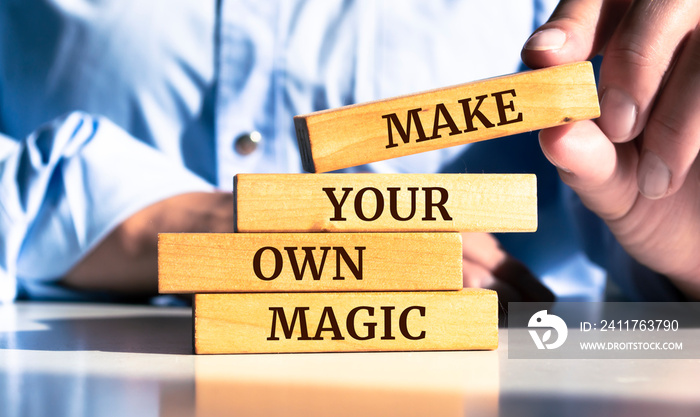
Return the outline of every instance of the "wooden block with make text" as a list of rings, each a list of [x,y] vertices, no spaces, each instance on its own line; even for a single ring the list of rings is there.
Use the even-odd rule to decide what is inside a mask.
[[[600,113],[596,86],[592,66],[589,62],[581,62],[480,81],[411,95],[317,112],[295,117],[295,126],[304,169],[310,172],[325,172],[432,150],[520,133],[598,117]]]
[[[195,294],[194,299],[194,347],[197,354],[311,352],[465,350],[495,349],[498,344],[498,306],[496,292],[482,289],[464,289],[459,291],[431,292],[266,293],[252,294]]]
[[[238,174],[234,179],[234,217],[236,232],[400,232],[441,231],[503,232],[531,232],[537,229],[537,208],[536,177],[530,174],[261,174]]]
[[[159,291],[165,293],[270,292],[375,291],[458,290],[462,288],[462,252],[461,235],[457,233],[243,233],[224,234],[204,233],[198,234],[170,233],[158,235]]]

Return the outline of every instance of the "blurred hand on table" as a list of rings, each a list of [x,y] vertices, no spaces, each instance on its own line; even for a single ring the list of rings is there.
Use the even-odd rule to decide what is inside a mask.
[[[67,286],[87,290],[108,291],[129,294],[155,295],[157,291],[157,279],[158,275],[157,254],[158,233],[177,232],[233,232],[233,194],[229,192],[198,192],[179,195],[164,200],[143,209],[130,217],[109,234],[104,240],[65,276],[62,282]]]
[[[489,288],[498,292],[500,302],[505,306],[507,302],[526,301],[554,301],[554,294],[536,278],[525,265],[503,250],[498,241],[493,235],[486,233],[462,233],[463,249],[463,282],[465,287]]]

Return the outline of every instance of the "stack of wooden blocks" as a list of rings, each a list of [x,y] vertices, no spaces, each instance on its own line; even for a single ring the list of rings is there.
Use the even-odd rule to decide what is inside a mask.
[[[160,234],[159,239],[159,289],[161,293],[194,293],[194,348],[196,353],[399,351],[495,349],[498,343],[498,301],[495,292],[481,289],[462,289],[462,232],[523,232],[537,230],[536,178],[529,174],[239,174],[234,179],[234,217],[236,234]],[[302,116],[295,119],[305,170],[322,172],[423,151],[456,144],[456,135],[460,144],[598,116],[597,98],[590,65],[580,64],[490,80],[412,96]],[[540,92],[545,84],[558,85],[567,99],[552,103],[552,91]],[[432,130],[422,128],[432,121]]]

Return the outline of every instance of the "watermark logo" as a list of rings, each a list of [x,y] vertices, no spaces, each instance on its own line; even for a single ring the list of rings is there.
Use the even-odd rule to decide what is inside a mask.
[[[507,339],[508,357],[514,359],[700,359],[700,302],[568,302],[508,302],[508,330]]]
[[[547,310],[541,310],[533,314],[528,323],[528,328],[550,328],[544,332],[541,339],[536,330],[528,330],[537,348],[541,350],[548,349],[556,349],[563,345],[567,338],[568,334],[568,329],[566,323],[558,316],[551,314],[547,314]],[[552,337],[552,328],[557,332],[557,337],[552,343],[547,343]]]

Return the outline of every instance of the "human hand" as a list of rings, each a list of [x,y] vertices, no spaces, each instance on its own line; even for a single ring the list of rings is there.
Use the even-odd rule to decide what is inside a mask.
[[[157,255],[158,233],[171,232],[233,232],[233,194],[229,192],[198,192],[178,195],[156,203],[137,212],[112,231],[106,238],[65,276],[62,283],[70,287],[79,289],[121,292],[121,293],[153,295],[157,294]]]
[[[537,68],[588,59],[603,52],[599,86],[601,101],[601,117],[595,122],[589,121],[543,130],[539,136],[544,155],[558,168],[562,180],[578,193],[584,204],[602,218],[624,248],[642,264],[669,277],[681,290],[694,297],[700,297],[700,164],[697,153],[700,146],[700,5],[697,0],[563,0],[548,22],[536,31],[523,48],[522,58],[527,65]]]
[[[555,296],[540,281],[535,278],[525,265],[504,251],[495,237],[487,233],[462,233],[463,249],[463,283],[465,287],[472,287],[493,289],[498,293],[500,302],[505,304],[510,301],[553,301]]]

